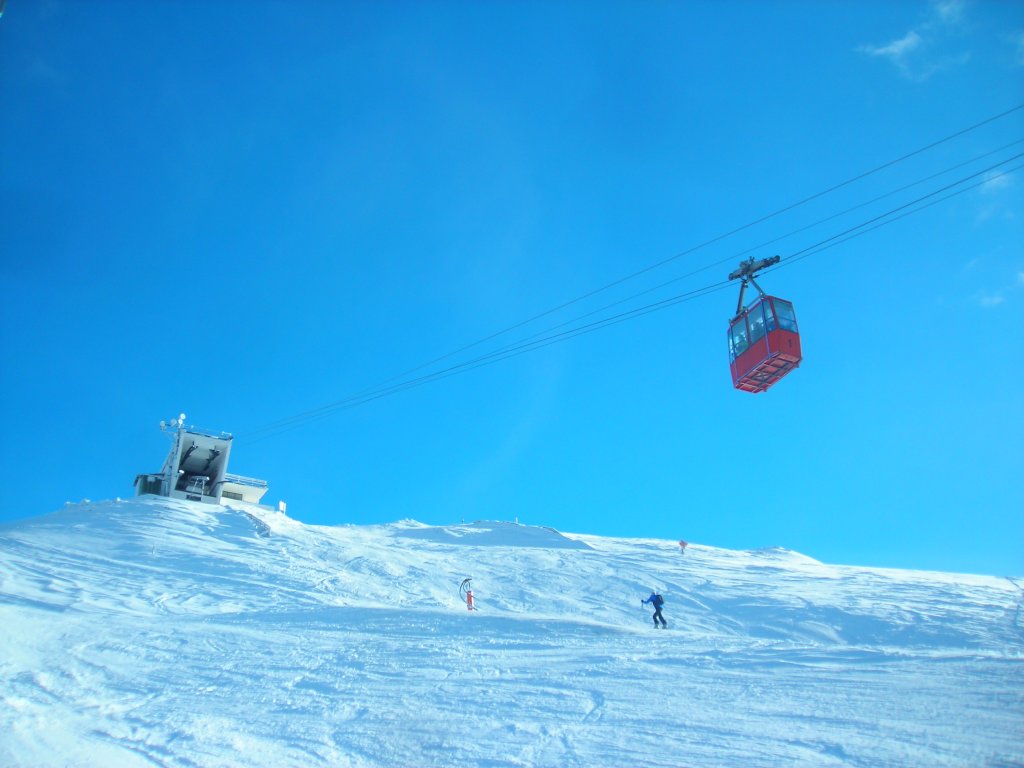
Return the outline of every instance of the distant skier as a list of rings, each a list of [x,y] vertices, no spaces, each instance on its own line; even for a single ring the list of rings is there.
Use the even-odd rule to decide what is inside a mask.
[[[661,628],[667,628],[667,624],[662,614],[661,609],[664,603],[663,597],[659,594],[653,591],[646,600],[641,601],[642,604],[650,604],[654,606],[653,620],[655,628],[659,628],[659,620]]]

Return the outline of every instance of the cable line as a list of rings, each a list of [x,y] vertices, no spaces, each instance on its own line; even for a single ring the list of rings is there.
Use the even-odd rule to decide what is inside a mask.
[[[952,171],[990,156],[1017,144],[1024,143],[1024,139],[1018,139],[994,150],[982,154],[906,185],[822,219],[731,255],[639,292],[613,302],[544,330],[525,338],[533,338],[623,304],[682,280],[726,263],[733,263],[743,256],[835,219],[926,182],[935,179]]]
[[[500,349],[436,372],[428,374],[343,401],[292,417],[289,423],[278,426],[265,428],[266,433],[255,438],[252,433],[244,437],[246,442],[254,443],[282,433],[308,422],[326,416],[335,411],[351,408],[432,382],[509,359],[557,343],[691,300],[730,287],[730,281],[726,280],[684,293],[607,318],[602,319],[534,341],[522,343],[516,342]]]
[[[907,203],[849,229],[839,233],[819,243],[787,256],[783,261],[791,261],[801,254],[805,252],[857,230],[905,209],[922,201],[940,194],[979,176],[982,176],[1005,164],[1024,157],[1024,152],[1013,156],[993,165]],[[980,186],[991,179],[984,179],[973,186]]]
[[[352,407],[467,370],[486,365],[661,309],[724,288],[729,282],[717,283],[630,311],[533,341],[537,337],[612,308],[734,259],[730,256],[643,291],[544,330],[487,354],[448,368],[390,386],[386,385],[584,300],[757,225],[1009,115],[1024,108],[1023,103],[874,168],[651,265],[413,368],[343,399],[268,424],[242,436],[244,440],[256,441],[342,409]],[[829,241],[845,242],[857,236],[850,234],[865,227],[870,231],[886,224],[869,225],[1021,157],[1022,153],[987,168],[788,256],[783,261],[791,263],[828,248]],[[1020,143],[1024,138],[1013,142],[861,204],[743,251],[741,255],[807,230]],[[918,211],[912,211],[892,219],[897,220]]]
[[[919,212],[997,179],[1008,175],[1024,168],[1024,164],[1020,164],[1002,172],[983,179],[961,189],[955,190],[949,194],[931,201],[926,204],[898,215],[836,241],[830,242],[833,238],[806,249],[783,259],[778,265],[764,272],[764,274],[768,274],[843,243]]]
[[[344,399],[306,412],[313,413],[330,410],[374,391],[379,387],[445,360],[582,301],[725,239],[879,172],[1014,113],[1024,108],[1023,103],[980,121],[960,130],[805,198],[646,267],[503,329],[488,335],[466,345],[395,375]],[[290,424],[293,417],[289,417],[256,429],[254,433]],[[678,280],[722,263],[717,262],[677,279]]]
[[[421,368],[470,348],[598,294],[699,250],[753,227],[879,172],[1009,115],[1024,108],[1024,104],[1020,104],[1005,111],[985,119],[954,133],[825,189],[759,218],[655,263],[518,323],[421,366]]]
[[[551,334],[533,341],[536,334],[465,362],[391,386],[368,390],[340,401],[298,414],[244,436],[246,442],[255,442],[284,432],[337,411],[357,406],[463,372],[488,365],[657,311],[723,289],[729,285],[729,281],[724,281],[690,291],[558,333],[550,333],[554,328],[542,332]],[[1013,156],[960,179],[786,256],[776,269],[818,253],[923,210],[936,204],[1024,167],[1018,166],[997,175],[988,177],[917,208],[912,207],[987,174],[1012,161],[1024,157],[1024,152]]]
[[[465,362],[328,406],[291,417],[290,422],[266,429],[266,434],[248,440],[253,443],[277,435],[338,410],[351,408],[452,376],[502,361],[658,311],[728,288],[732,284],[726,280],[683,293],[624,312],[534,340],[524,339]],[[984,178],[959,189],[955,188],[1010,161],[1024,157],[1024,152],[1016,156],[923,196],[786,256],[773,271],[829,249],[912,215],[996,179],[1024,168],[1023,163],[995,175]],[[948,195],[935,197],[951,190]]]

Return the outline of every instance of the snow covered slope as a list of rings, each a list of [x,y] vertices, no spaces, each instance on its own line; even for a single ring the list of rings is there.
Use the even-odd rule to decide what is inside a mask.
[[[1011,579],[831,566],[783,549],[741,552],[691,545],[683,556],[674,542],[592,537],[501,522],[433,528],[409,521],[378,527],[312,527],[257,507],[226,508],[153,498],[73,506],[47,517],[0,526],[0,766],[775,766],[1007,766],[1024,764],[1024,592]],[[654,587],[665,595],[669,631],[655,630],[641,601]],[[479,611],[470,613],[459,599],[458,584],[471,575]]]

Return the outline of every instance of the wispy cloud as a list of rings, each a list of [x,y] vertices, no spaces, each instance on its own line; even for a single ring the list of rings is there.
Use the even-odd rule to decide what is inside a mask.
[[[996,290],[981,290],[974,294],[973,299],[982,309],[990,309],[998,307],[1007,303],[1007,301],[1021,294],[1021,289],[1024,289],[1024,270],[1019,270],[1015,275],[1013,281]]]
[[[1024,30],[1019,30],[1010,34],[1009,38],[1011,43],[1015,48],[1015,60],[1017,65],[1024,66]]]
[[[1005,303],[1005,297],[1002,293],[992,294],[987,294],[983,293],[979,294],[978,301],[979,305],[984,308],[992,308]]]
[[[912,30],[902,38],[881,46],[873,46],[867,45],[861,46],[860,50],[869,55],[882,58],[886,58],[902,69],[907,68],[907,61],[910,53],[919,47],[921,43],[921,37],[916,31]]]
[[[965,4],[964,0],[934,0],[932,4],[935,13],[941,22],[947,24],[954,25],[958,24],[962,21]]]
[[[1012,186],[1012,177],[1009,173],[999,172],[990,172],[986,177],[980,188],[981,192],[987,194],[993,194]]]
[[[901,37],[883,45],[862,44],[857,50],[865,55],[890,61],[904,77],[917,81],[924,81],[939,72],[965,64],[971,57],[970,52],[962,51],[954,53],[949,51],[949,40],[963,24],[965,4],[963,0],[933,0],[926,18]]]
[[[975,221],[978,225],[995,220],[1016,220],[1018,216],[1019,205],[1016,201],[1017,193],[1007,191],[1014,189],[1017,183],[1013,170],[999,172],[993,171],[987,174],[983,182],[978,188],[975,200],[977,207]]]

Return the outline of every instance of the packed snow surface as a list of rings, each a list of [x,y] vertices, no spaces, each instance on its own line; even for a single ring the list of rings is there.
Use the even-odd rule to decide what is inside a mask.
[[[1020,586],[1013,579],[827,565],[782,548],[742,552],[656,540],[603,538],[493,521],[435,528],[410,521],[375,527],[314,527],[256,506],[219,507],[145,496],[133,501],[75,505],[49,516],[0,526],[0,766],[1007,766],[1024,764],[1024,635]],[[639,602],[654,589],[665,595],[668,630],[653,629],[650,609]],[[478,611],[468,612],[458,586],[471,576]]]

